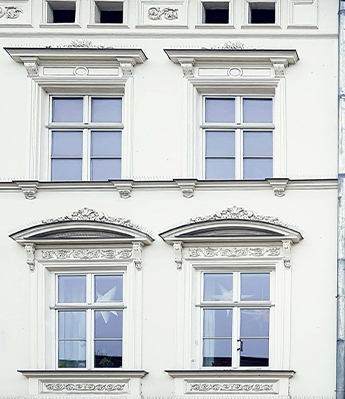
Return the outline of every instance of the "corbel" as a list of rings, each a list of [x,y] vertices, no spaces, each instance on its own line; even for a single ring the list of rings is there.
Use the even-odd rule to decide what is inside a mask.
[[[268,182],[273,189],[274,193],[274,195],[278,197],[282,197],[285,196],[285,191],[287,187],[289,179],[267,179]]]
[[[133,184],[133,180],[124,180],[120,181],[116,180],[118,181],[111,181],[119,193],[120,197],[124,199],[127,199],[131,197],[131,195]]]
[[[135,59],[130,57],[117,57],[118,62],[120,63],[120,67],[122,71],[123,77],[126,78],[132,77],[133,75],[134,66],[136,65]]]
[[[38,72],[39,58],[37,57],[22,57],[22,60],[25,68],[26,68],[28,78],[29,77],[36,77],[40,74]]]
[[[17,185],[22,191],[26,199],[31,200],[32,200],[36,199],[39,183],[38,181],[14,181]]]
[[[142,270],[142,252],[143,244],[140,242],[136,242],[134,243],[133,244],[133,261],[135,266],[137,270]]]
[[[181,270],[182,268],[182,251],[183,247],[181,242],[174,242],[173,245],[174,250],[175,254],[175,262],[178,270]]]
[[[275,77],[278,78],[284,78],[285,76],[285,69],[288,65],[288,60],[285,58],[272,58],[269,60],[271,60],[275,73]]]
[[[194,77],[194,71],[195,59],[193,58],[185,58],[181,59],[177,59],[180,64],[181,65],[184,77],[188,78],[189,77]]]
[[[184,197],[187,198],[191,198],[194,196],[195,186],[196,188],[197,179],[173,179],[181,190]]]
[[[282,240],[283,246],[283,259],[284,265],[286,269],[290,269],[291,267],[291,245],[292,241],[290,240]]]
[[[34,272],[35,270],[35,244],[31,243],[29,243],[25,245],[25,249],[27,257],[27,263],[30,269],[30,271]]]

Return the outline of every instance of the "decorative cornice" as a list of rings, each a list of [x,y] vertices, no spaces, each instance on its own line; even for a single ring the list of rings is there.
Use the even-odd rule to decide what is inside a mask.
[[[5,16],[6,16],[7,19],[17,19],[23,12],[22,8],[21,8],[17,6],[0,6],[0,19]]]
[[[143,228],[133,223],[129,219],[121,218],[117,218],[111,217],[105,213],[97,211],[86,207],[70,213],[64,216],[60,217],[43,220],[40,222],[43,224],[58,223],[62,222],[75,221],[87,221],[107,223],[115,225],[118,225],[138,230],[142,232],[145,232]]]
[[[277,217],[260,215],[253,211],[245,209],[241,207],[234,206],[207,216],[203,216],[191,218],[189,223],[193,223],[209,221],[215,221],[219,220],[230,219],[254,221],[264,222],[277,225],[285,226],[286,224]]]
[[[173,20],[178,19],[178,9],[168,8],[163,8],[161,11],[160,7],[152,7],[148,9],[148,18],[155,21],[157,20],[161,20],[163,16],[166,20]]]
[[[56,250],[42,250],[41,254],[43,259],[46,260],[60,259],[58,260],[73,259],[85,260],[96,259],[110,259],[108,260],[117,259],[128,259],[132,257],[132,250],[130,249],[112,250],[114,249],[75,249],[71,250],[63,249]]]
[[[280,256],[280,247],[197,247],[193,248],[187,248],[188,253],[187,257],[196,258],[203,258],[220,257],[232,258],[245,257],[276,257]]]

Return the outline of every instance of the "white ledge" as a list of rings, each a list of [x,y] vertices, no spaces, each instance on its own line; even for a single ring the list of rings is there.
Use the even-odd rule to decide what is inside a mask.
[[[120,377],[129,378],[142,378],[146,376],[148,372],[144,370],[126,370],[122,369],[112,370],[105,370],[101,369],[97,370],[60,370],[18,370],[18,372],[28,378],[47,378],[45,377],[54,378],[64,378],[87,377],[111,377],[122,378]]]
[[[225,377],[229,376],[240,377],[260,377],[258,376],[281,378],[281,377],[290,378],[296,373],[292,370],[242,370],[220,369],[216,370],[202,369],[197,370],[165,370],[166,373],[173,378],[198,377]]]

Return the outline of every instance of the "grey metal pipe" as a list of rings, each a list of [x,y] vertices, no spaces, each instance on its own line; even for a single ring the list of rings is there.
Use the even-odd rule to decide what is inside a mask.
[[[339,71],[338,126],[338,244],[337,277],[337,342],[336,365],[336,399],[345,399],[345,150],[345,57],[345,0],[339,0]]]

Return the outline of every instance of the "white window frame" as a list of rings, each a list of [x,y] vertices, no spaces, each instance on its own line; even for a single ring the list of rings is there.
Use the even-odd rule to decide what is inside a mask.
[[[202,50],[194,49],[164,49],[171,61],[181,66],[184,75],[182,112],[184,137],[182,148],[184,152],[183,159],[183,174],[189,178],[203,179],[203,146],[202,133],[200,124],[202,120],[202,98],[207,95],[216,96],[256,96],[260,97],[269,96],[274,97],[274,112],[273,117],[275,129],[274,135],[273,164],[274,178],[287,177],[286,90],[285,68],[289,65],[294,64],[299,60],[296,50],[249,50],[242,48],[239,43],[239,48],[233,48],[228,51],[226,47],[219,49],[206,49]]]
[[[91,1],[90,2],[90,16],[89,21],[88,28],[94,28],[101,29],[102,27],[107,29],[111,28],[118,29],[124,28],[128,28],[128,0],[102,0],[103,2],[114,3],[122,3],[123,7],[123,22],[121,23],[104,23],[96,22],[96,18],[97,6],[96,4],[97,0],[93,0]]]
[[[280,0],[243,0],[243,17],[242,28],[269,29],[276,29],[276,28],[280,29],[281,27],[281,17],[280,4]],[[250,22],[249,23],[250,13],[250,3],[274,3],[275,5],[275,23],[259,24],[254,24]]]
[[[202,95],[202,115],[200,123],[200,131],[202,151],[202,158],[199,160],[203,163],[197,166],[197,170],[202,171],[197,173],[202,176],[202,179],[206,179],[206,131],[235,131],[235,180],[245,180],[243,176],[243,162],[244,158],[243,153],[243,131],[263,131],[272,132],[273,152],[271,157],[268,156],[263,158],[272,158],[273,162],[272,167],[272,176],[266,176],[269,177],[275,177],[275,158],[274,154],[275,150],[275,126],[274,122],[275,110],[275,99],[273,95],[240,95]],[[235,99],[235,123],[223,123],[205,122],[205,115],[206,107],[205,103],[207,98],[228,98]],[[272,99],[272,123],[243,123],[243,99]]]
[[[47,158],[48,164],[46,168],[48,175],[46,176],[46,180],[51,180],[52,150],[52,131],[82,131],[83,142],[82,153],[82,180],[91,181],[91,135],[92,131],[112,131],[121,132],[121,156],[113,157],[110,159],[119,158],[121,161],[121,178],[123,174],[122,170],[123,160],[123,153],[126,149],[125,145],[123,145],[124,127],[123,120],[125,113],[123,105],[124,103],[124,96],[123,95],[79,95],[72,94],[60,95],[51,94],[49,97],[49,118],[46,125],[49,143],[49,150]],[[91,102],[92,98],[121,98],[121,106],[122,110],[121,123],[95,123],[91,122]],[[54,98],[83,98],[83,122],[52,122],[53,117],[52,112],[53,108],[52,104]]]
[[[50,333],[47,340],[46,347],[46,352],[48,355],[46,359],[46,364],[53,369],[62,370],[58,366],[58,312],[61,310],[86,310],[86,368],[64,368],[64,370],[97,370],[106,369],[117,370],[130,368],[131,350],[129,340],[129,332],[134,323],[128,318],[128,312],[133,316],[133,311],[131,311],[131,304],[127,303],[128,287],[130,283],[127,278],[127,273],[128,265],[113,265],[112,270],[102,269],[101,264],[91,269],[86,264],[84,269],[82,265],[67,271],[65,270],[68,266],[51,271],[49,265],[45,264],[48,272],[46,276],[47,295],[46,300],[46,320],[51,320],[47,329]],[[92,315],[96,309],[106,309],[111,310],[123,310],[122,341],[122,366],[118,368],[97,368],[93,366],[94,352],[94,320]],[[97,305],[94,303],[89,303],[91,294],[89,290],[94,284],[89,281],[96,275],[123,275],[123,301],[115,303],[101,303]],[[57,281],[59,276],[65,276],[68,275],[86,275],[87,285],[86,289],[87,301],[86,303],[70,305],[66,303],[62,304],[57,302]],[[53,357],[54,361],[50,361]]]
[[[72,46],[71,48],[6,48],[7,52],[15,61],[24,65],[31,79],[30,138],[30,148],[28,152],[28,178],[35,180],[50,180],[47,160],[49,156],[48,124],[49,106],[49,95],[67,95],[80,96],[87,95],[120,97],[124,98],[122,105],[123,109],[122,162],[122,179],[131,179],[133,174],[133,131],[132,124],[134,109],[134,66],[145,62],[147,58],[142,49],[117,49],[81,48]]]
[[[42,0],[42,21],[40,25],[40,27],[44,27],[42,28],[49,27],[65,28],[68,27],[77,28],[81,27],[80,22],[80,0]],[[64,4],[62,3],[67,2],[74,2],[75,4],[75,22],[73,23],[57,23],[49,22],[49,14],[48,16],[50,4],[51,2]]]
[[[195,28],[207,28],[211,29],[224,28],[230,29],[229,28],[234,28],[233,23],[233,0],[224,1],[218,0],[200,0],[198,7],[198,23]],[[228,18],[228,23],[226,24],[213,24],[205,23],[204,20],[204,4],[202,3],[228,3],[228,9],[229,13]]]
[[[264,262],[260,265],[251,265],[240,262],[240,264],[215,262],[216,263],[199,265],[193,262],[193,284],[195,303],[194,302],[195,314],[194,321],[195,325],[192,325],[192,331],[196,331],[195,344],[192,348],[192,357],[194,358],[198,368],[208,370],[214,370],[227,368],[230,370],[239,369],[244,370],[248,369],[252,370],[271,369],[273,368],[275,348],[274,332],[277,327],[275,323],[275,317],[276,303],[275,299],[276,295],[275,267]],[[210,303],[202,301],[203,289],[203,275],[206,273],[232,273],[238,276],[242,273],[270,273],[270,301],[237,302],[235,297],[231,304],[222,302],[218,304],[215,302]],[[240,335],[239,315],[235,315],[243,308],[250,308],[250,307],[270,309],[269,330],[269,364],[267,367],[261,366],[251,366],[244,367],[239,365],[239,345],[237,341]],[[219,367],[215,366],[203,366],[203,309],[213,309],[215,308],[233,308],[233,319],[232,354],[232,366],[227,367],[223,366]],[[233,281],[234,283],[234,293],[239,290],[238,286],[240,282],[238,277],[234,277]],[[236,288],[235,283],[238,283]]]

